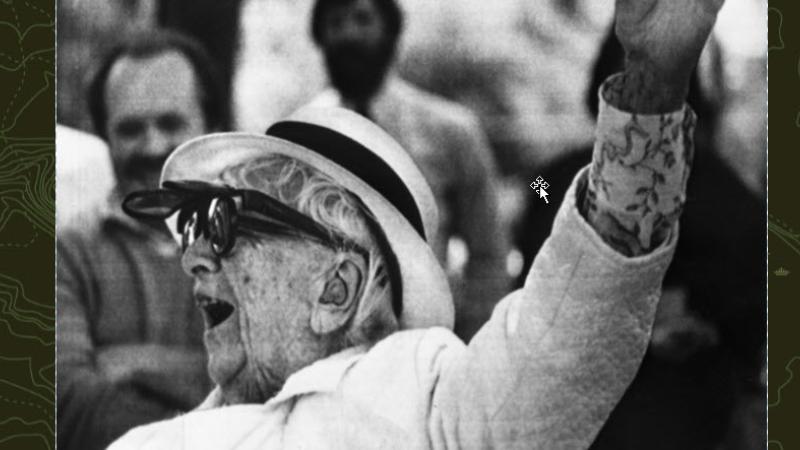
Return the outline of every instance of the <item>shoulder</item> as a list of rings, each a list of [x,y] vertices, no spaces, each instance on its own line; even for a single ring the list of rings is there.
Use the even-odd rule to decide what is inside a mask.
[[[404,330],[393,333],[380,341],[370,351],[383,347],[417,347],[421,345],[426,346],[442,346],[463,345],[463,342],[449,329],[442,327],[430,327],[426,328],[421,328]]]
[[[92,248],[96,248],[104,238],[102,231],[103,225],[99,214],[93,212],[84,219],[78,222],[73,222],[58,228],[57,233],[57,247],[59,252],[89,252]]]
[[[423,89],[399,78],[395,78],[390,81],[389,92],[398,101],[403,101],[422,114],[435,125],[441,128],[463,131],[468,131],[480,126],[479,120],[476,114],[466,107],[446,98]]]
[[[431,405],[432,393],[436,390],[448,361],[466,352],[466,346],[449,330],[442,328],[430,328],[397,332],[377,343],[351,367],[339,385],[339,391],[344,397],[357,404],[366,405],[373,413],[405,428],[410,429],[429,413]]]
[[[98,275],[105,267],[110,269],[109,260],[106,256],[108,246],[108,238],[102,231],[102,224],[97,220],[92,220],[81,226],[73,225],[59,228],[57,232],[56,248],[57,272],[57,281],[60,286],[65,286],[76,282],[80,282],[87,286],[96,281]]]
[[[106,156],[108,148],[105,142],[95,135],[59,124],[56,124],[56,139],[58,152],[60,153],[64,150],[71,152],[80,153],[80,158],[91,157],[96,157],[97,155]],[[68,164],[73,163],[78,163],[72,158],[66,158],[63,162]]]
[[[341,107],[341,97],[335,89],[328,87],[316,94],[304,107],[324,108]]]
[[[387,370],[406,372],[414,372],[418,375],[435,374],[442,359],[465,351],[466,346],[452,331],[441,327],[433,327],[421,329],[406,330],[394,333],[374,345],[364,357],[361,362],[367,366],[373,366],[379,370]],[[394,363],[386,364],[388,360]]]
[[[190,412],[174,418],[137,427],[129,431],[110,446],[109,450],[116,450],[150,448],[166,449],[175,448],[233,448],[236,442],[242,443],[253,436],[253,431],[265,426],[268,411],[262,404],[246,404]],[[225,431],[220,433],[220,424],[224,424]]]
[[[108,214],[101,207],[89,214],[80,223],[72,223],[58,228],[56,245],[59,264],[78,265],[81,271],[108,271],[114,268],[118,269],[130,259],[130,249],[140,247],[147,238],[138,234],[125,225]]]

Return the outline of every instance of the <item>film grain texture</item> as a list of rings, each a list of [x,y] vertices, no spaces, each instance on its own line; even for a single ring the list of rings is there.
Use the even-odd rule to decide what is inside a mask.
[[[0,449],[53,449],[55,440],[54,239],[54,174],[55,0],[0,0]],[[796,94],[800,80],[800,6],[790,0],[769,1],[769,76],[773,95],[770,104],[770,214],[768,218],[769,254],[770,326],[768,407],[769,415],[769,450],[800,449],[800,434],[796,425],[800,410],[800,341],[797,337],[800,312],[800,212],[798,200],[797,172],[800,162],[797,146],[800,136],[800,98]]]

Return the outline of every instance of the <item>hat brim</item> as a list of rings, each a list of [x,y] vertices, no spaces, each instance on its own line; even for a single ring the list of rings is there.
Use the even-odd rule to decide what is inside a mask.
[[[196,180],[220,184],[219,174],[226,168],[273,154],[278,154],[294,158],[328,175],[340,185],[358,196],[373,215],[376,222],[383,230],[389,246],[397,261],[402,282],[403,307],[400,322],[401,329],[421,328],[439,326],[452,329],[454,322],[454,308],[447,278],[430,247],[403,215],[385,198],[365,182],[343,167],[307,148],[276,137],[246,133],[216,133],[194,139],[182,145],[169,157],[162,171],[161,183],[169,181]],[[166,220],[171,230],[175,231],[175,214]]]

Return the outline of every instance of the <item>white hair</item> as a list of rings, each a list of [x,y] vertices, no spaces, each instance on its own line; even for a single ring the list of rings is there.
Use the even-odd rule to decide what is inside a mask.
[[[368,251],[367,272],[362,296],[358,301],[357,311],[343,337],[345,346],[372,344],[398,329],[398,320],[392,308],[392,287],[387,262],[380,244],[368,225],[372,213],[351,193],[324,173],[297,159],[279,154],[272,154],[229,169],[221,175],[222,181],[241,188],[254,189],[265,193],[354,241]]]

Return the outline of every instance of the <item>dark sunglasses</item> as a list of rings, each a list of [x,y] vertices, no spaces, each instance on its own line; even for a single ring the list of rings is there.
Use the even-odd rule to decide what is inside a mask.
[[[220,257],[226,256],[235,245],[237,235],[242,234],[242,230],[310,239],[336,250],[354,250],[368,257],[368,252],[353,240],[323,225],[306,215],[259,191],[226,187],[199,181],[165,181],[160,190],[135,192],[127,196],[123,202],[124,211],[135,218],[165,219],[179,211],[176,230],[181,236],[183,252],[201,236],[207,239],[214,254]]]

